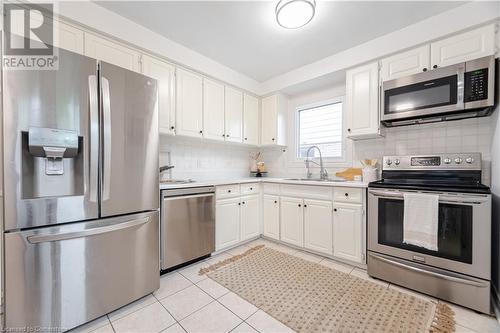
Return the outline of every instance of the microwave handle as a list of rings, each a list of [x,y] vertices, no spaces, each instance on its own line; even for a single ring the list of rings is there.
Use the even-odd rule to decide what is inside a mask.
[[[464,88],[465,82],[465,63],[464,63],[457,67],[457,106],[461,109],[465,108],[464,107],[464,96],[465,86]]]

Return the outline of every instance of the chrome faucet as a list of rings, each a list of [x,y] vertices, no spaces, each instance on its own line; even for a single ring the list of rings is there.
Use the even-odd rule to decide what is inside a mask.
[[[161,173],[167,170],[173,169],[174,167],[173,165],[169,166],[171,165],[165,165],[167,166],[162,166],[159,168],[159,172]]]
[[[328,180],[328,173],[326,169],[324,168],[322,156],[320,148],[317,146],[312,146],[307,150],[306,154],[306,158],[305,161],[307,173],[307,177],[309,180],[312,176],[312,172],[310,170],[310,163],[313,163],[320,166],[320,179],[323,180]],[[317,149],[319,153],[320,162],[319,164],[313,160],[309,159],[309,155],[310,151],[314,148]]]

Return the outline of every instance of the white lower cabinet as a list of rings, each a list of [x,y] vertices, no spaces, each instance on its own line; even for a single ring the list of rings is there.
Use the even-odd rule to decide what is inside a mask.
[[[280,239],[280,229],[279,212],[280,208],[279,201],[279,196],[263,194],[263,235],[270,238],[278,240]]]
[[[281,197],[280,204],[280,240],[287,243],[297,246],[302,247],[304,246],[304,229],[303,200],[301,199],[289,197]]]
[[[333,255],[333,235],[332,230],[333,226],[332,217],[332,202],[330,201],[304,199],[304,247],[308,249],[330,255]]]
[[[339,258],[361,263],[364,262],[362,241],[363,230],[362,232],[363,220],[363,206],[360,204],[338,203],[334,203],[333,208],[333,255]]]
[[[245,196],[241,197],[241,241],[242,241],[257,237],[260,235],[260,222],[259,224],[260,216],[260,195],[252,195],[250,196]]]
[[[217,199],[216,206],[216,249],[217,251],[237,244],[240,240],[240,208],[241,204],[240,197],[218,200]]]

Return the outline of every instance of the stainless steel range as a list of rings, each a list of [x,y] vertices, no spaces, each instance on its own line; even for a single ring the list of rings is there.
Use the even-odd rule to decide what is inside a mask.
[[[490,313],[491,237],[491,197],[489,188],[481,183],[481,154],[477,153],[406,156],[387,156],[383,158],[382,180],[370,183],[368,193],[368,271],[369,275],[455,303],[486,313]],[[414,192],[439,194],[438,215],[437,252],[403,242],[404,223],[404,194]]]

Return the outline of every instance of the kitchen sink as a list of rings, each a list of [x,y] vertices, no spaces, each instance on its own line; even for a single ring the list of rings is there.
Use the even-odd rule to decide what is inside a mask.
[[[185,180],[179,179],[166,179],[168,180],[163,180],[159,182],[162,184],[184,184],[191,183],[195,182],[195,180],[189,179]]]
[[[329,182],[344,182],[347,180],[343,179],[328,179],[310,178],[288,178],[284,180],[295,181],[312,181]]]

